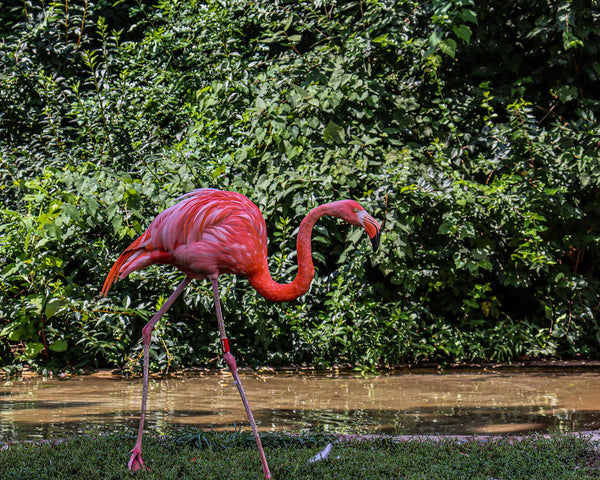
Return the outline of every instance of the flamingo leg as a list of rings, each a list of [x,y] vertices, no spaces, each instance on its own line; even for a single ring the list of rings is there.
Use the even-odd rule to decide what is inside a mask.
[[[211,278],[214,296],[217,317],[220,334],[221,343],[224,355],[224,359],[230,370],[234,379],[234,383],[237,387],[247,414],[259,453],[265,479],[271,479],[271,476],[266,458],[251,409],[244,390],[237,371],[237,367],[235,359],[229,349],[229,343],[226,335],[222,313],[218,288],[218,282],[217,278]]]
[[[135,446],[132,450],[130,459],[128,463],[128,468],[134,472],[141,468],[145,468],[145,464],[142,458],[142,441],[145,419],[146,407],[148,391],[149,375],[149,349],[151,341],[152,330],[156,324],[176,299],[183,291],[191,281],[191,277],[186,277],[171,295],[159,310],[144,327],[142,331],[143,345],[143,392],[139,426],[137,440]]]

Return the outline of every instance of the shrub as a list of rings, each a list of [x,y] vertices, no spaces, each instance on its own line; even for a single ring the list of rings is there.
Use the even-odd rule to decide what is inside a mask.
[[[156,6],[79,0],[63,4],[14,3],[1,12],[0,167],[4,205],[0,212],[0,350],[5,367],[31,364],[40,368],[136,367],[141,327],[180,279],[178,273],[166,267],[149,268],[116,285],[107,301],[99,299],[99,289],[112,262],[161,209],[192,188],[208,186],[239,191],[259,205],[267,220],[271,271],[281,282],[294,276],[294,230],[310,207],[344,197],[358,199],[385,225],[381,250],[373,256],[359,231],[324,218],[312,239],[318,274],[310,292],[296,302],[279,306],[264,301],[241,279],[223,277],[224,309],[232,344],[243,363],[331,365],[338,362],[370,369],[407,361],[503,361],[532,356],[589,357],[598,354],[598,188],[600,173],[596,160],[598,123],[597,10],[574,1],[548,5],[457,0],[420,4],[412,1],[273,4],[269,2],[159,2]],[[197,281],[157,328],[152,363],[154,369],[213,363],[219,352],[210,288]]]

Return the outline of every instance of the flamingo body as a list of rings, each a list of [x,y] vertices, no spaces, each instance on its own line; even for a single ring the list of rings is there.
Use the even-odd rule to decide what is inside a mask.
[[[287,284],[279,284],[272,279],[268,269],[266,225],[262,214],[256,205],[239,193],[208,189],[197,189],[180,198],[179,202],[163,211],[152,221],[147,230],[124,251],[113,265],[103,285],[102,296],[106,296],[113,284],[133,272],[153,264],[170,264],[182,271],[186,277],[157,313],[143,329],[144,362],[142,404],[138,437],[129,462],[129,469],[134,470],[144,467],[141,451],[148,388],[149,350],[152,330],[160,318],[184,290],[192,279],[211,279],[224,359],[232,374],[246,410],[260,455],[265,479],[271,477],[255,422],[239,377],[235,360],[230,351],[221,310],[218,286],[218,276],[225,273],[245,276],[262,297],[278,302],[291,301],[307,292],[314,275],[311,247],[311,234],[315,222],[323,215],[336,216],[351,224],[363,227],[377,250],[381,227],[356,200],[343,200],[322,205],[312,209],[302,221],[298,230],[297,245],[298,272],[295,279]]]
[[[238,193],[208,189],[199,189],[181,197],[181,201],[160,213],[152,222],[146,231],[127,248],[115,263],[107,277],[101,294],[105,296],[113,283],[119,278],[124,278],[133,272],[153,264],[172,264],[191,278],[199,279],[212,278],[224,273],[236,274],[246,277],[250,276],[262,266],[261,262],[267,258],[267,238],[265,221],[258,207],[246,197]]]

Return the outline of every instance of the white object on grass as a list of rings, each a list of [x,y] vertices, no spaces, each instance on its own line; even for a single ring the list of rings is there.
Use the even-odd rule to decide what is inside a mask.
[[[326,447],[320,452],[309,460],[309,463],[313,463],[319,461],[326,460],[329,455],[332,449],[332,443],[328,443]]]

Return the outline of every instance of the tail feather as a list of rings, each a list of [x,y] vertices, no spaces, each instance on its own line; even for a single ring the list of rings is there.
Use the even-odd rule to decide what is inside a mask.
[[[105,298],[113,284],[117,281],[120,276],[123,277],[130,272],[125,273],[123,266],[131,260],[140,254],[140,250],[144,250],[145,248],[142,243],[143,241],[144,235],[139,237],[121,254],[112,267],[106,278],[102,289],[101,296]]]
[[[112,286],[118,279],[121,272],[121,269],[123,266],[136,251],[126,250],[117,260],[112,267],[106,278],[102,289],[101,296],[105,298],[109,291]]]
[[[101,294],[104,298],[114,283],[120,278],[124,278],[133,272],[154,264],[170,264],[174,261],[172,255],[161,249],[152,249],[142,246],[136,246],[132,244],[117,260],[111,269],[105,280]]]

